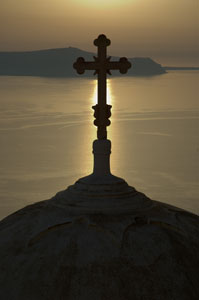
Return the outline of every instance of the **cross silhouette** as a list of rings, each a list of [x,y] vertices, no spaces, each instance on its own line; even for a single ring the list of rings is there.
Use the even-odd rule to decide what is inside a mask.
[[[110,125],[109,117],[111,116],[111,105],[107,105],[106,100],[106,74],[111,74],[110,70],[119,70],[121,74],[125,74],[131,66],[131,63],[126,59],[128,58],[123,57],[118,61],[110,61],[111,57],[107,57],[107,48],[111,42],[104,34],[100,34],[98,38],[94,40],[94,45],[98,47],[98,55],[96,58],[94,55],[94,62],[86,62],[83,57],[79,57],[73,66],[76,70],[78,74],[83,74],[87,70],[95,70],[94,75],[97,74],[98,76],[98,104],[92,107],[94,110],[94,117],[96,117],[94,124],[98,127],[97,134],[98,139],[107,139],[107,134],[106,127]]]

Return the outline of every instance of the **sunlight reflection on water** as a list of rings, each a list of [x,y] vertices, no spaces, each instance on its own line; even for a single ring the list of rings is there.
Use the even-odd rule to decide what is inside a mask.
[[[93,124],[93,111],[91,107],[96,104],[97,88],[97,81],[85,78],[81,79],[55,79],[31,77],[0,77],[0,102],[1,106],[0,117],[0,218],[25,205],[51,197],[58,191],[63,189],[72,184],[79,178],[90,174],[93,168],[92,143],[96,136],[97,129]],[[197,81],[199,73],[173,72],[160,76],[149,78],[143,78],[121,77],[108,79],[107,90],[107,102],[112,105],[111,126],[107,127],[108,137],[112,141],[111,169],[114,175],[124,178],[127,182],[154,199],[172,204],[199,213],[199,139],[199,120],[198,85]]]
[[[111,83],[112,83],[111,79],[107,79],[107,98],[106,100],[107,104],[112,105],[113,105],[114,97],[113,98]],[[93,105],[97,104],[98,101],[97,96],[97,80],[93,80],[92,82],[94,86],[94,89],[93,94],[90,99],[91,101],[91,105]]]

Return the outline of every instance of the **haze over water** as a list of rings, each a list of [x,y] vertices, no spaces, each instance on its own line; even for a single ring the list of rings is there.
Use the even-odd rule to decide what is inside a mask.
[[[93,124],[93,113],[91,106],[96,102],[96,80],[80,78],[72,79],[52,79],[32,77],[0,77],[0,103],[1,107],[0,118],[0,169],[0,214],[1,218],[26,205],[52,197],[57,192],[74,183],[79,178],[92,172],[93,159],[92,154],[92,143],[96,136],[96,128]],[[108,130],[108,137],[112,142],[111,169],[113,174],[123,178],[131,185],[153,199],[169,203],[199,214],[199,120],[198,87],[199,71],[173,71],[164,75],[146,78],[142,77],[121,77],[109,79],[108,84],[109,103],[113,106],[111,119],[112,123]]]

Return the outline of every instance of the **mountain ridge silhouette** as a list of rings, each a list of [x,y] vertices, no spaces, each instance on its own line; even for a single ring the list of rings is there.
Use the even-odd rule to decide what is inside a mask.
[[[94,53],[85,51],[78,48],[72,47],[66,48],[57,48],[40,50],[26,51],[16,51],[0,52],[0,75],[17,76],[24,76],[59,77],[78,77],[78,76],[73,68],[73,64],[78,57],[84,57],[86,61],[93,61],[93,56],[97,55]],[[166,72],[164,68],[149,57],[136,57],[132,58],[128,58],[132,65],[128,72],[125,76],[149,76],[163,74]],[[93,75],[93,70],[84,74],[85,77],[89,77]],[[119,71],[113,71],[112,74],[114,76],[120,76]],[[118,60],[120,57],[112,56],[111,60]]]

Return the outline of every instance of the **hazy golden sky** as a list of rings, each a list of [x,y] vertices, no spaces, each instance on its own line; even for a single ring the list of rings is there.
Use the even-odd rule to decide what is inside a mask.
[[[101,33],[105,33],[111,40],[112,44],[109,49],[110,55],[115,55],[132,57],[137,56],[149,56],[164,65],[199,65],[197,57],[199,50],[199,0],[0,0],[0,51],[23,50],[30,50],[73,46],[85,50],[96,51],[91,41]]]

